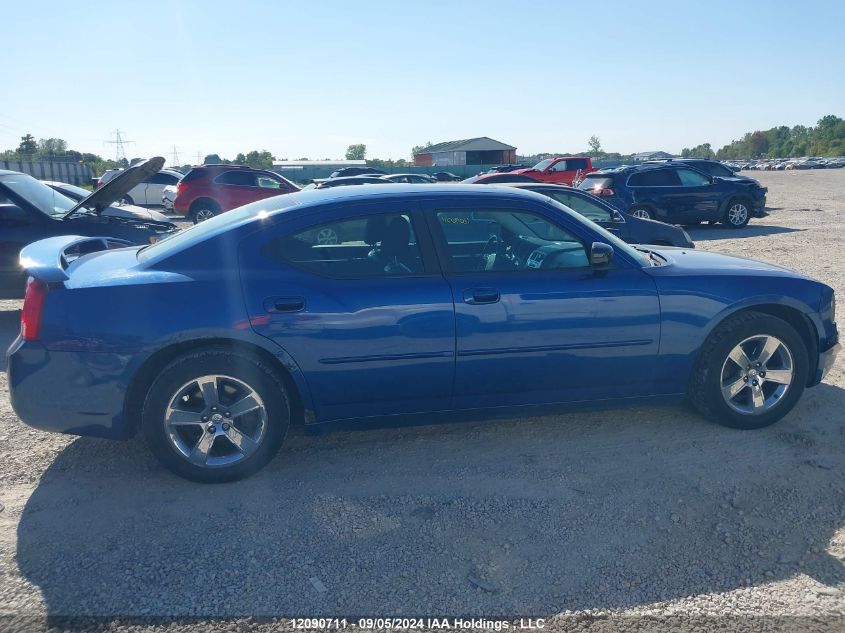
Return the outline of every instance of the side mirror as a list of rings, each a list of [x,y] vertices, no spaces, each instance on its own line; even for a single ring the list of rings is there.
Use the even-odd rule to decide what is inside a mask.
[[[593,242],[590,251],[590,263],[591,267],[597,270],[602,270],[608,268],[612,260],[614,252],[613,248],[609,245],[601,242]]]
[[[12,225],[20,225],[27,224],[29,220],[25,211],[16,205],[10,204],[0,204],[0,222]]]
[[[625,220],[622,214],[618,211],[613,211],[612,217],[612,221],[615,223],[625,223]]]

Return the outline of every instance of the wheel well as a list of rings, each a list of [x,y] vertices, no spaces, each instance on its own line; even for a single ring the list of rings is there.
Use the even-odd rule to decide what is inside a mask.
[[[731,205],[736,201],[743,202],[748,208],[749,214],[749,218],[753,213],[753,204],[751,198],[745,194],[737,194],[730,197],[725,204],[723,210],[723,216],[726,215]]]
[[[128,194],[124,194],[122,197],[123,199],[127,201],[128,204],[134,204],[134,199]]]
[[[220,338],[187,341],[171,345],[156,352],[146,360],[136,372],[128,388],[124,404],[124,412],[127,423],[127,436],[135,434],[140,427],[141,411],[147,391],[159,373],[172,361],[183,354],[195,352],[204,349],[215,348],[255,355],[265,362],[276,374],[283,383],[290,399],[292,425],[304,425],[304,407],[301,395],[292,376],[277,357],[259,346],[246,342]]]
[[[220,207],[213,199],[206,197],[202,197],[197,199],[191,204],[190,209],[192,211],[196,211],[204,205],[208,208],[214,208],[219,209]]]
[[[808,380],[812,380],[816,373],[818,361],[818,335],[812,322],[799,310],[791,307],[777,304],[763,304],[751,306],[730,314],[726,319],[745,312],[758,312],[779,318],[792,326],[802,339],[807,349],[809,366]],[[725,320],[723,319],[712,331],[716,329]]]

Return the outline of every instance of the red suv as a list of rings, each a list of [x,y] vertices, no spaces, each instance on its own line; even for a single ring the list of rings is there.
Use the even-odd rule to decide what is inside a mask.
[[[522,174],[539,181],[573,186],[575,180],[581,180],[586,174],[596,171],[592,165],[590,157],[576,156],[565,156],[547,159],[538,163],[531,168],[515,170],[509,173]]]
[[[298,191],[299,187],[274,172],[237,165],[204,165],[194,168],[186,174],[178,184],[174,207],[175,212],[184,215],[197,223],[234,208],[262,199]]]

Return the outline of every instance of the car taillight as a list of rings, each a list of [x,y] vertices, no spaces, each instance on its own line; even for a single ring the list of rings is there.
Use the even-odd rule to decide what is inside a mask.
[[[180,182],[179,182],[176,187],[176,194],[177,196],[183,193],[186,185],[184,183]]]
[[[21,314],[21,336],[23,340],[30,341],[38,340],[40,333],[41,318],[44,304],[47,293],[47,285],[42,281],[29,276],[27,282],[23,306]]]
[[[610,197],[615,195],[614,190],[609,188],[597,188],[590,191],[595,195],[601,197]]]

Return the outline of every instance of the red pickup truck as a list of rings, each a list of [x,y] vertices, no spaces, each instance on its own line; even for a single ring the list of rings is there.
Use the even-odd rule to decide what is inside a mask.
[[[572,186],[575,179],[581,180],[586,174],[596,171],[592,165],[590,157],[576,156],[565,156],[547,159],[538,163],[531,168],[516,170],[510,173],[524,174],[536,180],[547,182]]]

